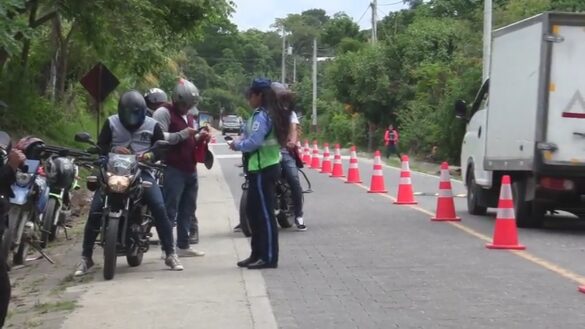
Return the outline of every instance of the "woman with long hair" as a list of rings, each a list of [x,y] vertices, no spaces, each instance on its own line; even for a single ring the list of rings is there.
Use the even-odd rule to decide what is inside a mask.
[[[267,79],[254,79],[246,95],[249,103],[254,111],[248,122],[243,137],[230,144],[230,149],[244,152],[244,166],[248,176],[249,182],[248,196],[246,210],[252,232],[250,257],[237,263],[238,267],[246,267],[250,269],[275,268],[278,266],[278,229],[274,213],[276,179],[280,176],[281,169],[280,165],[281,157],[280,148],[286,146],[289,132],[289,118],[277,100],[276,94],[271,87],[271,81]]]
[[[294,211],[295,221],[298,231],[306,231],[307,229],[303,217],[303,193],[299,177],[297,162],[301,162],[300,158],[297,160],[298,154],[297,142],[298,140],[298,130],[299,120],[295,111],[295,96],[293,92],[280,82],[272,82],[272,88],[276,94],[281,107],[289,119],[289,134],[287,138],[287,145],[281,149],[282,157],[281,163],[284,173],[286,179],[291,188]]]

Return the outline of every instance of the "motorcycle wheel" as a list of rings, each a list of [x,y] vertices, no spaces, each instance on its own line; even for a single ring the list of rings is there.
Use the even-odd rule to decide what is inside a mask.
[[[21,241],[17,251],[14,255],[13,264],[16,265],[23,265],[25,262],[27,256],[30,249],[30,245],[28,241]]]
[[[129,254],[126,256],[127,262],[130,267],[136,267],[141,265],[143,258],[144,253],[142,251],[138,251],[136,255],[133,255]]]
[[[292,206],[292,202],[287,201],[291,200],[290,189],[288,192],[284,194],[276,193],[278,194],[276,199],[277,207],[280,210],[276,216],[277,221],[280,227],[285,229],[293,226],[294,222],[294,215],[288,215],[293,211],[289,211]]]
[[[244,190],[243,189],[242,194],[240,201],[239,212],[240,222],[240,226],[242,233],[247,237],[251,237],[252,233],[249,221],[247,215],[246,210],[247,198],[248,190]]]
[[[117,256],[118,228],[119,230],[119,219],[110,218],[107,225],[105,242],[103,247],[104,251],[104,262],[103,275],[105,280],[110,280],[114,278],[116,268]]]
[[[54,232],[53,224],[56,213],[57,206],[57,202],[54,198],[50,198],[47,204],[45,215],[43,217],[43,228],[41,234],[41,247],[46,248],[49,242],[49,241],[53,241],[55,237]]]

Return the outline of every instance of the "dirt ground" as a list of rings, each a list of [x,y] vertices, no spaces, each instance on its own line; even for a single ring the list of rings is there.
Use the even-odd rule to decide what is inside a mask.
[[[24,266],[14,268],[9,272],[12,288],[12,295],[6,322],[4,328],[22,328],[27,329],[31,328],[58,329],[69,312],[73,311],[77,307],[76,300],[79,295],[65,290],[70,287],[93,280],[92,274],[80,279],[74,279],[72,275],[75,267],[80,257],[82,235],[91,196],[87,191],[81,190],[72,197],[73,206],[73,227],[68,230],[69,241],[63,234],[46,249],[46,253],[54,260],[55,264],[51,264],[43,258],[37,259],[41,255],[36,252],[30,254],[28,260]]]

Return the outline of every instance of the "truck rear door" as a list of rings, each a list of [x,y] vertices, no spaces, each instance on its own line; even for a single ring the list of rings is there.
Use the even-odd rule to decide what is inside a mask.
[[[552,25],[552,35],[556,40],[552,42],[552,50],[550,68],[549,93],[546,133],[546,142],[555,144],[558,148],[556,152],[546,153],[544,159],[545,163],[552,165],[569,165],[574,166],[585,165],[585,26]]]

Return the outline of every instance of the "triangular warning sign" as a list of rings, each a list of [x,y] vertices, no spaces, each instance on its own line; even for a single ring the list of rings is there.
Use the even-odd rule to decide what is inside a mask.
[[[562,113],[562,117],[567,118],[581,118],[585,119],[585,100],[581,94],[580,91],[577,90],[573,97],[571,99],[569,103],[563,111]],[[576,106],[574,105],[579,105],[578,107],[582,111],[578,112],[569,112]]]

